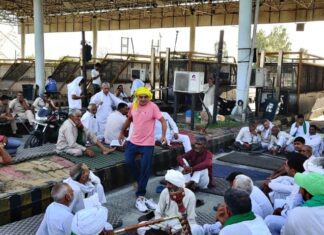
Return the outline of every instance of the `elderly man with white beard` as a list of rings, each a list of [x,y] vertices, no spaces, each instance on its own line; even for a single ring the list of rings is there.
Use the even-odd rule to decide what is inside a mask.
[[[106,199],[103,187],[99,178],[90,170],[86,164],[80,163],[71,168],[70,173],[70,177],[63,181],[69,185],[73,190],[74,195],[74,199],[70,205],[72,212],[75,213],[80,210],[85,208],[84,199],[88,198],[96,194],[98,195],[98,199],[100,204],[106,203]]]

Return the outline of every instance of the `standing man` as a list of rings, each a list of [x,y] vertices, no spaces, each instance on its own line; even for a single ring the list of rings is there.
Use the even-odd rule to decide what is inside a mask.
[[[134,94],[136,90],[137,89],[141,87],[144,87],[145,85],[143,81],[139,79],[140,78],[136,75],[132,75],[131,79],[132,83],[130,93],[131,96],[135,96],[135,94]]]
[[[37,231],[35,235],[49,235],[54,234],[71,235],[71,226],[73,218],[73,215],[70,210],[69,206],[73,200],[74,195],[71,187],[66,183],[59,183],[54,185],[51,191],[51,195],[54,201],[47,208],[43,219],[40,226]]]
[[[91,97],[90,103],[96,104],[97,106],[97,111],[96,118],[99,124],[99,130],[97,134],[97,135],[102,136],[104,136],[104,132],[107,119],[107,117],[115,110],[119,103],[125,103],[125,102],[118,98],[113,94],[110,91],[110,84],[107,82],[103,82],[101,86],[102,90]]]
[[[159,120],[162,125],[162,132],[161,143],[166,143],[166,128],[167,130],[166,122],[161,113],[157,105],[151,102],[152,94],[146,87],[140,87],[135,92],[135,98],[128,114],[128,117],[123,126],[118,138],[121,143],[125,138],[124,134],[127,128],[133,123],[133,130],[129,140],[126,145],[125,156],[125,160],[128,167],[132,173],[138,185],[136,195],[137,199],[135,205],[137,209],[143,212],[147,211],[146,201],[148,201],[145,197],[147,183],[150,176],[153,152],[155,143],[154,136],[155,120]],[[141,154],[140,172],[136,165],[135,158],[137,154]]]
[[[87,98],[83,95],[81,95],[82,91],[80,86],[81,86],[84,81],[83,77],[81,76],[77,76],[72,82],[67,85],[67,89],[68,101],[69,109],[82,109],[82,99]]]
[[[101,70],[101,65],[100,63],[96,63],[94,67],[94,69],[92,69],[91,74],[92,82],[94,93],[95,94],[99,92],[100,92],[101,80],[100,76]]]

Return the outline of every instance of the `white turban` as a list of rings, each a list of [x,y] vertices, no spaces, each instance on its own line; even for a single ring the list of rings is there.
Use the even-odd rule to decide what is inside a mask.
[[[185,188],[185,179],[182,173],[178,171],[174,170],[168,170],[165,176],[165,180],[174,185],[178,187]]]
[[[107,222],[108,213],[108,209],[102,206],[98,206],[96,207],[86,208],[81,210],[77,212],[73,218],[71,229],[74,234],[78,235],[98,235],[104,229]]]

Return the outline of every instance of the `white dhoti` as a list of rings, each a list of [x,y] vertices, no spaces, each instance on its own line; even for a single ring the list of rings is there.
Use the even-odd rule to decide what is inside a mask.
[[[196,171],[191,174],[186,174],[184,175],[186,183],[190,181],[192,181],[196,183],[198,187],[204,189],[208,187],[209,181],[208,169],[203,169],[205,170],[197,171]],[[179,171],[182,172],[183,168],[181,167],[179,167]]]

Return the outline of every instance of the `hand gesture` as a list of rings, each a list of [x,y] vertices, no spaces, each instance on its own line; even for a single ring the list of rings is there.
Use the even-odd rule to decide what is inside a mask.
[[[121,131],[118,137],[118,142],[119,140],[120,145],[122,145],[125,139],[125,137],[123,131]]]
[[[162,136],[160,142],[163,144],[161,145],[166,145],[167,143],[166,137],[164,136]]]
[[[184,166],[184,168],[182,172],[183,174],[187,174],[192,173],[192,167]]]
[[[221,204],[218,208],[216,214],[216,218],[220,223],[224,224],[224,223],[229,217],[229,213],[228,215],[227,209],[225,204]]]

